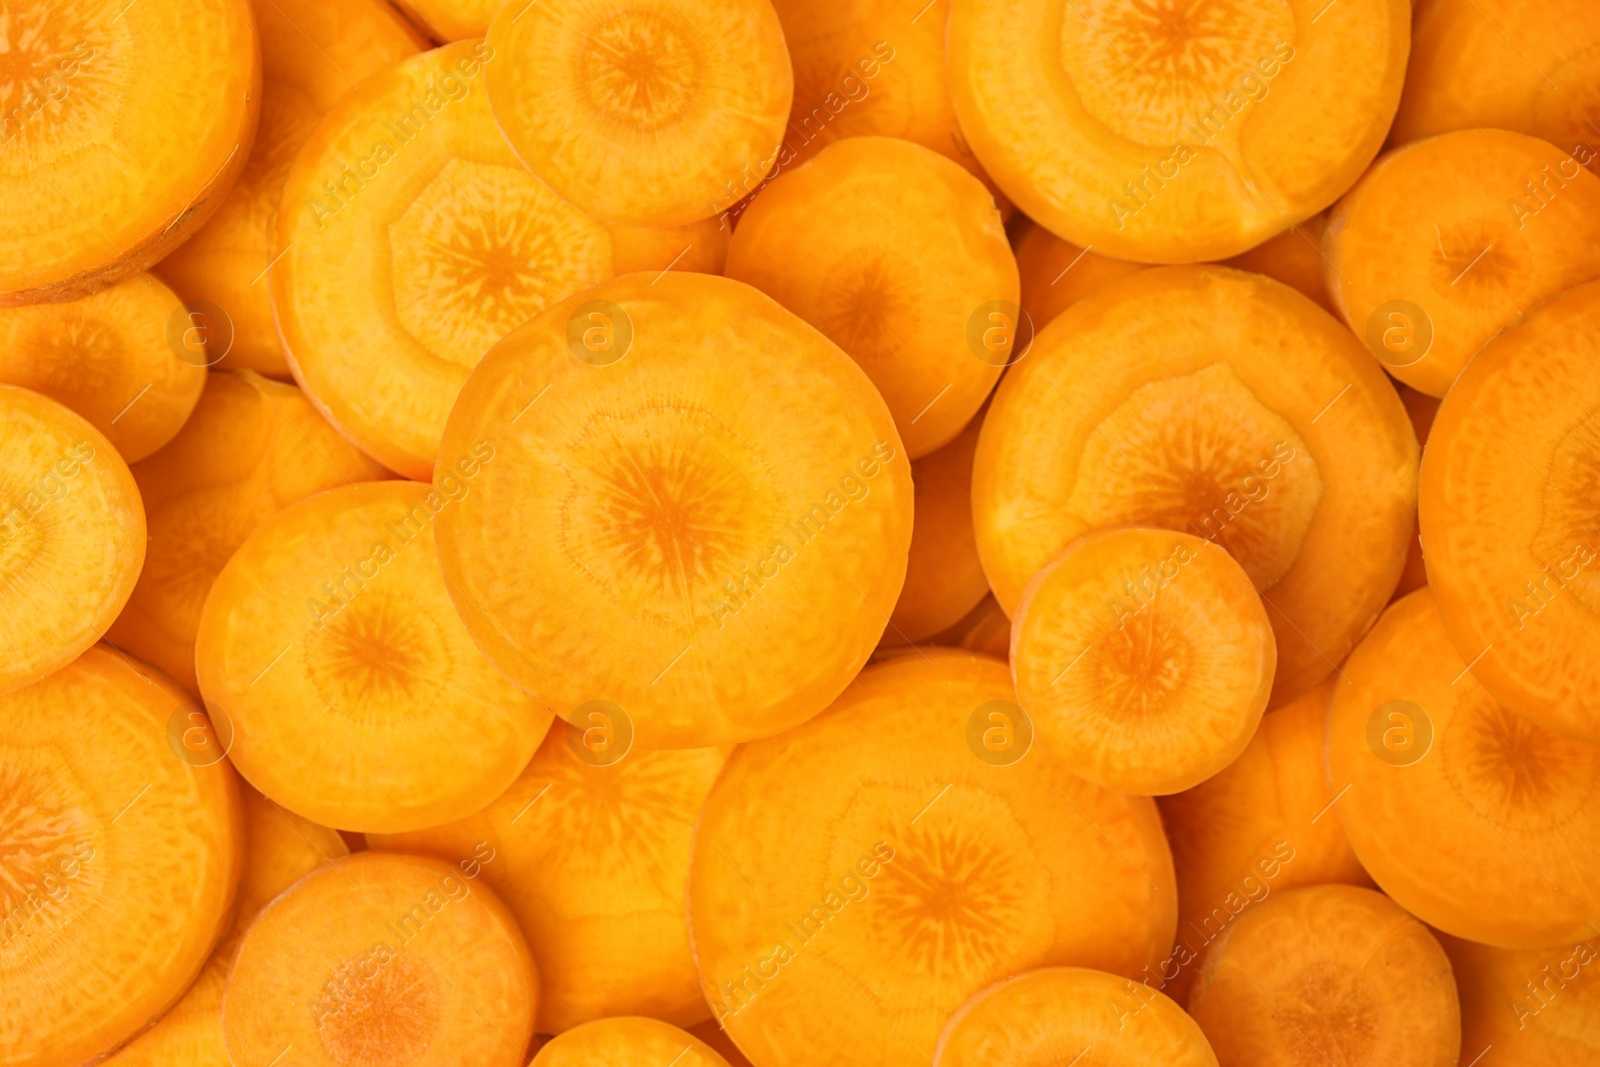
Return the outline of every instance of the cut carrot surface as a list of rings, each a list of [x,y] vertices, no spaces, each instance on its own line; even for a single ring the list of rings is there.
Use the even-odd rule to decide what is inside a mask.
[[[158,273],[188,302],[207,301],[224,319],[231,343],[225,353],[212,353],[218,369],[250,369],[285,381],[291,376],[274,321],[268,273],[283,250],[275,243],[273,222],[291,163],[324,114],[360,82],[419,50],[421,40],[383,0],[252,0],[262,61],[261,114],[254,144],[238,180],[209,221],[192,237],[159,263]]]
[[[1072,772],[1119,793],[1171,794],[1195,785],[1229,765],[1250,742],[1272,689],[1277,652],[1268,615],[1247,573],[1222,548],[1200,537],[1154,528],[1120,527],[1093,532],[1075,541],[1035,576],[1021,596],[1013,622],[1010,656],[1020,706],[1031,716],[1045,749]]]
[[[1391,605],[1343,667],[1330,707],[1328,758],[1333,789],[1344,791],[1337,809],[1354,852],[1381,889],[1418,918],[1447,933],[1506,948],[1544,947],[1589,937],[1594,904],[1588,887],[1600,880],[1600,857],[1571,843],[1600,834],[1600,747],[1556,735],[1502,707],[1481,685],[1449,642],[1433,592],[1424,588]]]
[[[208,706],[230,720],[235,735],[229,756],[253,785],[297,813],[327,825],[363,831],[396,832],[438,824],[479,810],[507,787],[523,769],[551,721],[550,713],[496,670],[477,648],[453,609],[433,546],[438,515],[472,492],[473,466],[441,490],[405,481],[362,483],[319,493],[273,514],[248,537],[221,571],[206,598],[195,644],[198,682]]]
[[[954,104],[968,144],[995,182],[1028,216],[1067,241],[1109,255],[1146,262],[1191,262],[1237,255],[1327,207],[1362,173],[1382,144],[1399,101],[1409,42],[1410,5],[1404,0],[1356,0],[1327,11],[1319,0],[1263,4],[1223,1],[1198,8],[1104,0],[1064,4],[1052,0],[951,0],[946,53]]]
[[[176,757],[169,721],[191,703],[184,693],[165,679],[100,645],[43,681],[0,698],[0,777],[6,797],[0,808],[0,832],[6,842],[5,878],[0,883],[0,1046],[6,1063],[69,1067],[105,1057],[173,1003],[195,979],[229,922],[243,856],[240,804],[234,771],[224,762],[202,765]]]
[[[0,310],[0,382],[33,390],[59,402],[86,419],[107,438],[126,462],[132,464],[158,450],[176,435],[190,415],[205,385],[207,360],[202,345],[198,352],[173,343],[169,325],[180,304],[172,291],[152,277],[128,279],[91,296],[71,302],[39,304]]]
[[[67,665],[102,637],[134,590],[146,552],[146,516],[132,475],[109,441],[87,421],[55,401],[23,388],[0,384],[0,694],[30,684]]]
[[[1215,1067],[1217,1060],[1200,1028],[1172,999],[1137,981],[1085,968],[1045,968],[1010,977],[973,997],[952,1019],[941,1036],[933,1067],[1050,1067],[1075,1061],[1103,1067],[1144,1067],[1152,1062],[1175,1067]]]
[[[455,865],[431,858],[366,852],[327,863],[298,882],[263,911],[240,943],[223,1002],[223,1029],[231,1062],[267,1064],[289,1047],[306,1067],[425,1062],[443,1067],[520,1067],[531,1038],[539,988],[532,957],[513,917],[489,889]]]
[[[1259,590],[1273,624],[1278,658],[1271,707],[1293,701],[1332,672],[1389,597],[1402,570],[1416,502],[1417,445],[1404,409],[1378,365],[1347,330],[1301,294],[1267,277],[1215,267],[1151,269],[1106,285],[1069,308],[1039,334],[1028,357],[1007,372],[985,418],[974,468],[974,518],[983,566],[1002,608],[1014,613],[1025,584],[1072,540],[1100,527],[1150,524],[1204,538],[1227,548]]]
[[[124,0],[82,0],[66,5],[20,0],[8,6],[0,42],[0,200],[8,223],[0,232],[0,306],[79,298],[143,270],[166,255],[208,219],[245,166],[255,132],[260,102],[261,68],[255,23],[247,0],[153,0],[129,6]]]
[[[706,995],[724,1028],[755,1063],[827,1061],[845,1047],[857,1062],[925,1065],[947,1020],[971,995],[1009,974],[1040,966],[1089,966],[1132,978],[1159,960],[1171,942],[1176,905],[1170,856],[1152,800],[1111,793],[1066,773],[1031,746],[1003,663],[959,651],[927,650],[869,667],[827,713],[800,728],[738,749],[714,787],[700,819],[689,881],[689,928]]]
[[[1475,676],[1500,704],[1548,729],[1591,742],[1600,740],[1600,584],[1593,502],[1600,465],[1600,373],[1591,356],[1600,344],[1600,283],[1588,283],[1551,300],[1491,342],[1474,358],[1440,407],[1431,429],[1420,498],[1421,535],[1429,578],[1446,631]]]
[[[184,427],[166,447],[135,466],[133,474],[147,514],[151,537],[143,568],[126,605],[106,635],[113,644],[162,669],[197,697],[193,649],[202,605],[214,579],[240,543],[265,518],[295,500],[336,486],[388,476],[387,470],[343,439],[319,414],[298,388],[246,372],[209,374],[200,400]]]
[[[439,516],[439,557],[462,619],[498,667],[571,722],[590,701],[606,701],[628,717],[640,747],[701,747],[772,734],[814,716],[838,694],[875,647],[902,586],[913,512],[909,464],[887,408],[859,367],[822,335],[752,288],[732,280],[673,272],[620,278],[550,308],[497,346],[468,379],[445,430],[440,468],[490,447],[472,493]]]
[[[696,749],[627,753],[613,763],[602,745],[616,740],[558,721],[515,783],[479,813],[448,824],[404,834],[370,835],[373,847],[433,855],[451,862],[470,861],[517,917],[539,964],[542,993],[538,1030],[554,1034],[608,1016],[641,1014],[688,1026],[709,1016],[689,947],[684,892],[695,820],[726,757],[725,749]]]
[[[793,76],[778,15],[765,0],[506,0],[489,23],[486,46],[503,59],[489,66],[485,77],[496,120],[521,162],[559,195],[598,217],[631,225],[679,226],[720,213],[753,190],[778,157],[793,96]]]

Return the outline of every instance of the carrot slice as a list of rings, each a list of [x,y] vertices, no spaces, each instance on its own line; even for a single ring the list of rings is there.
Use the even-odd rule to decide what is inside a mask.
[[[147,512],[151,536],[143,567],[128,603],[106,634],[109,641],[161,669],[196,696],[194,641],[204,600],[216,576],[236,548],[262,520],[290,502],[334,486],[385,477],[389,472],[339,436],[297,388],[246,372],[208,374],[202,396],[182,430],[165,448],[138,464],[132,473]]]
[[[776,161],[793,97],[793,75],[780,21],[769,2],[750,0],[506,0],[490,21],[485,44],[498,60],[487,65],[487,87],[495,118],[518,158],[555,192],[585,211],[614,222],[646,226],[679,226],[720,213],[751,191]]]
[[[131,594],[145,558],[146,534],[144,507],[131,474],[108,440],[88,422],[55,401],[25,389],[0,384],[0,694],[37,681],[68,665],[103,636]]]
[[[728,1062],[711,1047],[689,1032],[653,1018],[624,1016],[596,1020],[560,1034],[541,1048],[529,1067],[658,1067],[663,1063],[685,1067],[728,1067]]]
[[[912,520],[910,471],[888,410],[861,369],[822,335],[754,289],[733,280],[675,272],[624,276],[551,307],[503,341],[475,368],[450,415],[440,455],[461,458],[492,447],[471,493],[439,516],[439,555],[456,605],[476,640],[501,669],[569,721],[580,721],[584,704],[600,699],[623,710],[641,747],[702,747],[776,733],[815,715],[839,693],[868,658],[901,589]]]
[[[1249,912],[1208,951],[1189,1001],[1190,1012],[1212,1044],[1221,1067],[1286,1067],[1308,1063],[1387,1063],[1434,1067],[1454,1067],[1459,1061],[1461,1012],[1448,958],[1428,929],[1379,892],[1350,886],[1324,885],[1296,889],[1274,896]]]
[[[491,891],[456,867],[432,858],[365,852],[323,864],[270,904],[246,933],[234,962],[223,1003],[223,1031],[232,1063],[266,1064],[289,1047],[304,1067],[347,1067],[358,1064],[426,1062],[439,1067],[521,1067],[533,1030],[539,987],[533,959],[513,917]]]
[[[180,997],[200,971],[227,925],[240,873],[243,846],[236,776],[225,761],[206,764],[177,757],[171,722],[192,705],[178,687],[100,645],[48,678],[0,698],[0,777],[7,801],[0,809],[0,839],[6,841],[6,875],[0,886],[0,1046],[10,1062],[48,1067],[72,1067],[107,1055]]]
[[[974,518],[983,566],[1002,608],[1014,612],[1024,585],[1071,541],[1094,529],[1123,525],[1160,526],[1218,542],[1244,567],[1268,607],[1279,655],[1271,706],[1280,706],[1310,690],[1340,662],[1387,600],[1401,572],[1415,507],[1417,453],[1414,435],[1394,389],[1360,341],[1303,295],[1271,279],[1216,266],[1141,271],[1103,287],[1072,306],[1039,334],[1029,355],[1007,373],[986,415],[974,469]]]
[[[1435,595],[1425,588],[1390,606],[1343,667],[1331,704],[1328,750],[1332,787],[1343,793],[1337,808],[1353,850],[1378,885],[1408,911],[1444,932],[1509,949],[1547,946],[1592,935],[1593,899],[1588,887],[1600,882],[1600,855],[1570,845],[1600,835],[1600,747],[1556,735],[1500,706],[1473,675],[1448,638]]]
[[[462,477],[450,497],[417,483],[394,481],[353,484],[300,500],[267,519],[243,542],[214,581],[202,611],[195,647],[198,682],[209,706],[224,713],[236,734],[229,755],[249,782],[291,809],[324,824],[364,831],[395,832],[435,825],[480,810],[517,778],[550,724],[551,714],[507,679],[476,649],[450,602],[434,549],[434,529],[439,513],[472,489],[470,476]]]
[[[238,181],[209,222],[159,264],[158,273],[189,302],[207,301],[226,316],[233,340],[227,354],[214,354],[218,369],[249,369],[285,381],[291,376],[273,317],[270,282],[265,277],[278,255],[272,224],[291,163],[323,115],[343,96],[368,77],[419,51],[418,35],[383,0],[251,0],[260,39],[262,74],[260,122],[254,145]]]
[[[32,390],[54,399],[85,418],[110,441],[127,463],[134,463],[156,451],[176,435],[197,403],[206,380],[207,359],[203,342],[197,351],[174,344],[170,325],[175,314],[182,315],[177,298],[165,285],[148,277],[128,279],[93,295],[70,302],[41,304],[0,310],[0,381]]]
[[[1420,523],[1429,579],[1451,639],[1478,679],[1501,704],[1549,729],[1593,743],[1600,737],[1600,569],[1596,564],[1600,541],[1593,512],[1600,425],[1600,372],[1591,356],[1600,342],[1600,282],[1582,285],[1545,304],[1490,343],[1469,364],[1437,412],[1422,473]]]
[[[8,6],[0,37],[0,201],[7,224],[0,232],[0,306],[73,299],[96,291],[153,265],[204,223],[234,183],[248,158],[259,111],[261,68],[255,25],[247,0],[84,0],[66,5],[39,0],[21,0]]]
[[[952,1018],[941,1036],[932,1067],[1053,1067],[1077,1060],[1100,1067],[1139,1067],[1157,1063],[1171,1067],[1216,1067],[1218,1061],[1200,1028],[1169,997],[1141,983],[1096,970],[1064,967],[1034,970],[1008,978],[974,996]]]
[[[1346,0],[1320,11],[1314,2],[1259,4],[1231,0],[1198,6],[1116,0],[952,0],[947,33],[948,65],[955,108],[968,143],[992,178],[1026,215],[1069,242],[1113,256],[1144,262],[1193,262],[1234,256],[1326,208],[1358,178],[1382,145],[1399,101],[1409,41],[1410,4],[1405,0]]]
[[[890,407],[909,455],[916,459],[950,442],[976,413],[1011,358],[1018,333],[1018,278],[1016,264],[991,197],[969,173],[939,154],[908,141],[879,137],[852,137],[822,150],[813,162],[770,183],[743,214],[729,248],[727,276],[752,284],[826,334],[862,366]]]
[[[1022,595],[1013,623],[1010,656],[1020,706],[1030,715],[1044,747],[1070,771],[1114,791],[1146,795],[1172,793],[1192,787],[1226,767],[1246,748],[1266,707],[1276,664],[1276,648],[1268,615],[1246,571],[1221,548],[1198,537],[1158,529],[1123,527],[1094,532],[1078,539],[1036,575]]]
[[[728,753],[712,748],[627,753],[614,764],[588,746],[578,729],[558,720],[516,782],[483,810],[456,822],[408,833],[370,836],[375,848],[430,854],[452,862],[471,860],[516,916],[539,962],[542,990],[538,1030],[555,1034],[607,1016],[643,1014],[687,1027],[710,1015],[689,948],[684,895],[695,819]]]
[[[1152,800],[1111,793],[1064,772],[1028,744],[1006,668],[996,659],[957,651],[928,649],[869,667],[823,716],[779,736],[749,743],[733,754],[701,812],[689,877],[689,927],[704,989],[720,1022],[753,1062],[853,1062],[927,1067],[941,1028],[969,997],[1007,975],[1040,966],[1088,966],[1131,977],[1156,964],[1171,943],[1176,903],[1170,856]]]

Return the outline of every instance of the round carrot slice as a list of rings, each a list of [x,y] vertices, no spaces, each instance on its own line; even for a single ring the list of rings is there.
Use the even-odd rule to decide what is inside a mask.
[[[974,993],[1017,971],[1044,966],[1090,966],[1130,977],[1161,959],[1173,933],[1176,904],[1170,856],[1153,801],[1112,793],[1064,772],[1032,747],[1004,665],[988,657],[930,648],[867,668],[825,714],[795,730],[738,748],[711,792],[699,821],[689,880],[689,927],[704,989],[719,1020],[754,1063],[841,1061],[925,1067],[946,1020]]]
[[[821,148],[842,138],[869,135],[904,138],[948,157],[993,188],[965,141],[958,125],[945,70],[945,26],[948,14],[947,0],[934,0],[913,13],[891,0],[851,0],[844,4],[815,0],[775,0],[794,69],[795,91],[779,167],[787,170],[812,157]]]
[[[972,522],[971,474],[981,420],[976,418],[953,442],[911,463],[914,486],[914,520],[905,585],[892,614],[883,642],[892,645],[917,643],[955,625],[988,594],[988,585],[978,556]]]
[[[234,962],[223,1003],[223,1030],[231,1063],[266,1064],[289,1048],[303,1067],[425,1062],[440,1067],[520,1067],[532,1035],[539,990],[533,959],[513,917],[491,891],[454,866],[432,858],[364,852],[324,864],[271,903],[246,933]]]
[[[1600,283],[1588,283],[1554,299],[1493,340],[1468,366],[1438,410],[1422,475],[1420,522],[1428,575],[1449,634],[1477,678],[1500,703],[1551,730],[1600,744],[1600,561],[1600,535],[1593,516],[1597,465],[1600,461],[1600,374],[1591,357],[1600,339]]]
[[[1330,214],[1324,212],[1313,216],[1255,247],[1225,261],[1224,265],[1269,276],[1299,291],[1328,311],[1338,314],[1330,298],[1326,279],[1327,261],[1322,248]]]
[[[1593,170],[1600,148],[1600,138],[1592,124],[1600,110],[1600,29],[1586,0],[1555,0],[1531,6],[1512,0],[1434,0],[1419,4],[1405,84],[1391,137],[1398,144],[1455,130],[1489,127],[1526,133],[1588,158],[1580,161]]]
[[[371,836],[374,847],[433,855],[452,862],[476,858],[485,879],[515,914],[539,963],[542,990],[538,1031],[556,1034],[606,1016],[644,1014],[687,1027],[709,1016],[689,947],[685,913],[685,891],[694,821],[728,754],[715,748],[623,753],[618,762],[585,744],[580,731],[559,720],[515,783],[482,811],[454,823],[404,834]]]
[[[167,326],[179,304],[171,290],[149,276],[126,280],[84,299],[0,310],[0,381],[32,390],[54,399],[85,418],[110,441],[127,463],[137,462],[163,446],[178,432],[198,401],[206,380],[204,348],[198,355],[171,342]]]
[[[1068,241],[1122,258],[1148,262],[1189,262],[1237,255],[1328,206],[1354,182],[1379,150],[1398,105],[1409,40],[1410,4],[1405,0],[1355,0],[1318,13],[1315,2],[1257,4],[1232,0],[1195,9],[1174,1],[1132,5],[1116,0],[951,0],[947,59],[954,103],[969,145],[997,184],[1028,216]]]
[[[198,681],[208,703],[230,719],[236,736],[229,754],[247,780],[288,807],[321,823],[364,831],[401,831],[431,826],[478,811],[509,786],[530,759],[552,716],[501,675],[477,649],[450,604],[434,549],[435,520],[472,490],[471,476],[451,479],[439,490],[408,481],[373,482],[334,489],[291,505],[262,523],[234,553],[206,597],[195,646]]]
[[[1147,981],[1181,1003],[1185,1002],[1202,953],[1239,915],[1274,893],[1300,886],[1329,883],[1372,884],[1355,857],[1333,805],[1336,798],[1327,781],[1323,754],[1331,683],[1326,683],[1290,704],[1265,716],[1245,751],[1225,769],[1199,786],[1157,801],[1173,852],[1179,895],[1178,937],[1170,958]]]
[[[1550,948],[1518,950],[1500,949],[1441,935],[1440,941],[1450,959],[1460,998],[1462,1024],[1461,1061],[1468,1064],[1495,1048],[1495,1056],[1511,1064],[1561,1064],[1573,1067],[1596,1067],[1600,1062],[1600,984],[1589,980],[1600,957],[1600,938]]]
[[[159,675],[145,673],[114,651],[98,646],[41,682],[0,697],[0,774],[7,800],[0,814],[0,839],[5,842],[5,877],[0,885],[0,1046],[9,1062],[39,1067],[72,1067],[108,1055],[180,996],[196,977],[227,923],[240,873],[242,842],[236,777],[224,761],[204,765],[177,757],[170,722],[189,699]]]
[[[87,421],[55,401],[25,389],[0,384],[0,694],[30,684],[67,665],[102,637],[132,593],[146,555],[145,513],[134,480],[109,441]]]
[[[337,427],[386,466],[416,480],[431,478],[440,432],[466,374],[497,340],[547,306],[612,274],[610,242],[606,226],[560,198],[518,164],[494,125],[482,84],[493,49],[479,41],[452,44],[395,65],[362,85],[335,105],[307,141],[286,180],[277,223],[278,246],[288,251],[272,273],[273,299],[295,377]]]
[[[585,703],[603,700],[628,719],[640,747],[698,747],[768,735],[805,721],[832,701],[870,656],[901,589],[913,518],[909,465],[888,410],[860,369],[826,338],[749,286],[721,278],[673,272],[620,278],[552,307],[496,347],[469,377],[447,425],[440,457],[465,457],[492,448],[471,494],[439,516],[439,551],[451,593],[474,638],[502,670],[568,720],[582,722]]]
[[[161,259],[208,219],[242,170],[254,135],[260,96],[261,69],[255,26],[247,0],[153,0],[130,5],[121,0],[84,0],[67,5],[38,0],[9,4],[0,37],[0,198],[7,223],[0,235],[0,306],[70,299],[92,293]]]
[[[189,302],[206,301],[224,317],[232,342],[225,355],[214,353],[220,368],[253,370],[280,379],[291,376],[273,317],[270,285],[265,277],[281,249],[274,247],[273,222],[291,163],[324,114],[358,83],[419,50],[418,35],[382,0],[252,0],[262,56],[261,116],[254,145],[239,179],[208,223],[160,264],[158,273]]]
[[[261,909],[286,888],[324,862],[349,853],[338,832],[292,815],[245,784],[240,786],[244,823],[244,859],[232,926],[212,954],[201,973],[176,1005],[151,1027],[117,1051],[116,1060],[131,1067],[172,1067],[179,1064],[225,1067],[229,1063],[222,1030],[222,1004],[228,973],[242,936]]]
[[[1482,345],[1534,306],[1578,284],[1600,277],[1600,180],[1559,148],[1522,134],[1486,129],[1450,133],[1397,149],[1382,158],[1336,208],[1325,239],[1329,287],[1340,314],[1396,378],[1430,395],[1443,396],[1462,368]]]
[[[1592,849],[1574,849],[1571,842],[1600,836],[1600,747],[1558,736],[1504,708],[1480,685],[1449,641],[1434,595],[1425,588],[1392,604],[1343,667],[1331,704],[1328,753],[1333,788],[1343,793],[1337,807],[1354,852],[1379,886],[1402,906],[1432,926],[1454,935],[1509,948],[1547,946],[1584,937],[1595,912],[1589,887],[1600,882],[1600,859]]]
[[[1011,977],[974,996],[952,1018],[941,1035],[933,1067],[1054,1067],[1078,1058],[1097,1067],[1144,1067],[1155,1062],[1170,1067],[1216,1067],[1218,1061],[1200,1028],[1172,999],[1142,983],[1085,967],[1043,968]]]
[[[161,669],[196,696],[194,641],[204,600],[216,576],[241,542],[263,519],[290,502],[334,486],[386,477],[387,471],[340,436],[313,407],[298,388],[264,379],[251,372],[212,373],[207,376],[202,396],[182,430],[165,448],[136,465],[132,472],[147,513],[150,532],[148,552],[131,596],[106,635],[109,641]]]
[[[1403,407],[1376,363],[1348,331],[1303,296],[1273,280],[1213,266],[1144,271],[1108,285],[1071,307],[1039,334],[1028,356],[1006,375],[985,418],[974,470],[974,517],[983,565],[1001,606],[1013,612],[1025,583],[1072,540],[1098,527],[1154,525],[1206,538],[1228,549],[1261,593],[1274,629],[1278,661],[1271,706],[1280,706],[1316,686],[1345,655],[1387,600],[1400,574],[1416,502],[1417,447]]]
[[[686,1067],[728,1067],[728,1062],[710,1046],[685,1030],[653,1018],[624,1016],[597,1020],[560,1034],[541,1049],[529,1067],[659,1067],[662,1063]]]
[[[1460,1008],[1448,958],[1428,929],[1379,892],[1351,886],[1324,885],[1300,888],[1274,896],[1246,914],[1207,954],[1189,1001],[1189,1011],[1212,1044],[1221,1067],[1289,1067],[1309,1063],[1384,1063],[1423,1067],[1454,1067],[1460,1047]]]
[[[1272,689],[1276,653],[1271,624],[1248,574],[1221,548],[1200,538],[1160,529],[1124,527],[1094,532],[1076,541],[1036,575],[1022,595],[1014,621],[1010,656],[1020,706],[1030,715],[1044,747],[1071,772],[1119,793],[1170,794],[1193,786],[1228,766],[1250,742]]]
[[[828,335],[860,364],[886,399],[911,458],[920,457],[951,441],[974,416],[1013,354],[1018,314],[1018,270],[992,199],[976,179],[946,158],[911,142],[879,137],[852,137],[824,149],[813,162],[772,182],[742,215],[729,248],[727,276],[752,284]]]
[[[1145,265],[1102,255],[1062,240],[1041,226],[1028,222],[1015,242],[1015,252],[1020,274],[1021,306],[1028,316],[1028,327],[1036,332],[1078,300],[1103,285],[1144,269]]]
[[[485,43],[497,62],[487,64],[486,79],[494,116],[519,159],[557,193],[582,209],[610,221],[646,226],[679,226],[720,213],[751,191],[777,160],[793,96],[793,74],[780,22],[770,3],[756,0],[506,0],[490,22]]]

